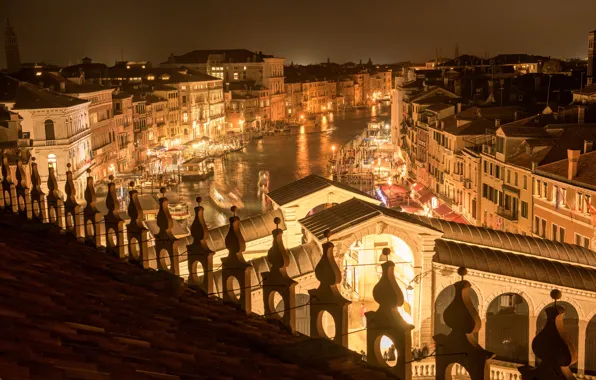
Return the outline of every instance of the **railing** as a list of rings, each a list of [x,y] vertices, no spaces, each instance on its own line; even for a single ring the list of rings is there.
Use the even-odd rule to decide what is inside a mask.
[[[484,144],[482,147],[482,151],[483,153],[488,155],[495,156],[496,152],[495,148],[493,146]]]
[[[48,146],[55,146],[56,144],[56,140],[46,140],[45,145]]]
[[[518,215],[517,210],[507,210],[502,206],[498,206],[497,211],[497,215],[512,221],[517,221],[518,219]]]

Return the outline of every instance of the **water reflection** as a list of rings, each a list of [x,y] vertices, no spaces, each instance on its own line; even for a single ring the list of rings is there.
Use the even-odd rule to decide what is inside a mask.
[[[194,183],[185,182],[173,190],[177,192],[179,197],[193,207],[197,204],[193,201],[197,195],[204,198],[205,216],[208,226],[213,227],[228,223],[230,211],[218,208],[209,198],[211,184],[224,185],[239,190],[243,197],[245,207],[238,214],[242,218],[268,210],[270,206],[259,193],[259,171],[269,171],[269,189],[273,190],[310,174],[327,175],[327,164],[332,145],[338,147],[344,144],[360,133],[366,126],[368,121],[389,121],[389,107],[375,107],[373,115],[371,109],[352,112],[336,112],[332,120],[330,114],[327,118],[327,122],[319,127],[308,126],[293,130],[291,134],[266,137],[251,143],[241,152],[231,154],[224,160],[218,159],[215,163],[215,173],[212,179]]]

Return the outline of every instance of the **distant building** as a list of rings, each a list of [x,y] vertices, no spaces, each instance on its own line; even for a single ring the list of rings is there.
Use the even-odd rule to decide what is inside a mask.
[[[18,43],[16,34],[7,17],[6,21],[5,32],[5,52],[8,72],[11,73],[19,70],[21,66],[20,55]]]
[[[596,68],[596,55],[595,46],[596,34],[596,30],[588,33],[588,57],[587,80],[588,85],[594,83],[594,78],[596,74],[595,72]]]
[[[270,112],[264,116],[266,120],[277,121],[283,120],[285,116],[284,93],[284,65],[285,59],[243,49],[225,49],[221,50],[197,50],[178,56],[171,55],[167,62],[161,63],[161,67],[170,68],[176,68],[185,67],[219,78],[227,85],[235,82],[252,81],[257,86],[263,86],[268,90],[270,107]]]

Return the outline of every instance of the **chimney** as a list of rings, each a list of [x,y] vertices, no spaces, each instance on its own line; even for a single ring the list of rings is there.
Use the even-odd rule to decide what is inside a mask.
[[[463,103],[459,102],[457,104],[457,113],[460,113],[462,108],[462,104]]]
[[[593,149],[593,141],[584,140],[584,150],[583,152],[584,154],[592,151]]]
[[[61,81],[60,84],[60,92],[65,92],[66,90],[66,83],[65,81]]]
[[[573,178],[577,176],[578,168],[578,162],[580,155],[581,151],[579,150],[573,150],[569,149],[567,150],[568,156],[568,180],[572,180]]]
[[[585,107],[578,106],[578,124],[582,124],[584,123],[585,115]]]
[[[532,161],[531,164],[531,169],[532,173],[536,171],[538,164],[538,162],[534,161]]]
[[[501,123],[500,119],[495,119],[495,127],[499,127],[501,124]]]
[[[518,111],[515,111],[514,114],[514,121],[517,121],[518,119]]]

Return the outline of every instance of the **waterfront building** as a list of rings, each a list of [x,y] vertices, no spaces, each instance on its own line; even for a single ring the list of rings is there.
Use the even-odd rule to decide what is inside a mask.
[[[21,131],[23,138],[32,140],[31,154],[37,157],[40,176],[45,189],[50,167],[55,169],[59,186],[63,189],[66,179],[66,166],[70,163],[78,194],[82,194],[86,181],[85,170],[92,167],[94,163],[89,115],[90,101],[69,96],[59,92],[41,88],[32,84],[20,81],[6,75],[0,75],[0,85],[1,91],[0,103],[10,111],[17,113],[21,117]]]
[[[287,77],[285,80],[285,104],[286,108],[285,113],[287,118],[291,120],[296,120],[300,119],[300,115],[304,116],[303,113],[305,110],[303,104],[303,95],[302,84],[299,82],[290,81]]]
[[[285,59],[243,49],[225,49],[221,50],[197,50],[178,56],[171,55],[167,62],[161,63],[161,67],[174,68],[185,67],[219,78],[227,85],[237,82],[244,82],[249,81],[253,83],[253,87],[261,86],[268,90],[270,108],[267,115],[262,118],[275,122],[283,120],[285,116],[284,73],[284,65]]]
[[[134,133],[133,126],[133,108],[132,104],[133,98],[132,94],[124,92],[115,92],[112,97],[114,116],[114,125],[116,137],[118,153],[117,164],[117,173],[129,173],[136,167],[137,163],[135,159]]]
[[[337,82],[337,91],[338,97],[343,97],[343,103],[345,107],[353,107],[356,105],[355,98],[355,88],[353,80],[347,77],[340,77]]]
[[[596,248],[596,205],[594,201],[596,194],[596,185],[593,172],[595,166],[596,152],[592,151],[596,137],[593,133],[590,141],[584,141],[582,149],[567,149],[567,158],[536,167],[534,173],[534,218],[533,233],[538,236],[556,241],[574,244],[590,249]]]

